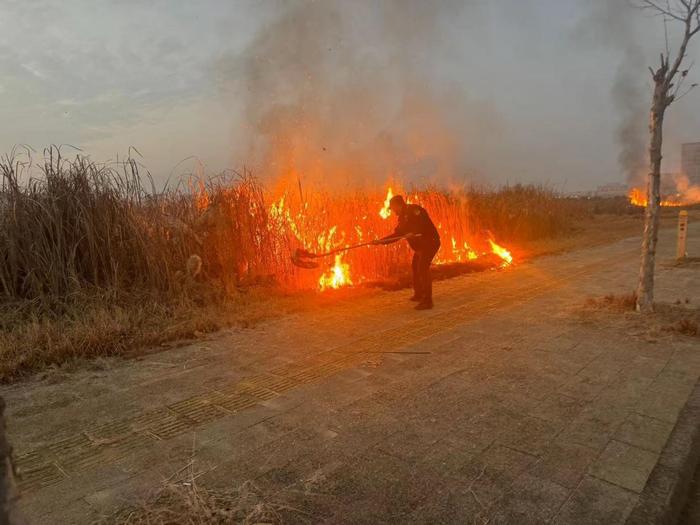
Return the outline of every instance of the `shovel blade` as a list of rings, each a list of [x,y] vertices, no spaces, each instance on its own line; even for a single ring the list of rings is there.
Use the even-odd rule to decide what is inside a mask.
[[[319,267],[318,263],[298,257],[299,256],[291,256],[291,262],[296,266],[305,269],[313,269]]]

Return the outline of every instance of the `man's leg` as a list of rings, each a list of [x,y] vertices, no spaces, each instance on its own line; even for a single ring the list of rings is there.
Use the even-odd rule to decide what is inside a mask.
[[[422,288],[421,276],[420,267],[420,252],[416,251],[413,255],[412,262],[412,266],[413,284],[414,294],[411,300],[420,301],[423,295]]]
[[[427,309],[432,308],[433,304],[432,297],[432,279],[430,271],[430,265],[439,248],[439,244],[437,247],[422,251],[419,261],[419,270],[423,294],[417,309]]]

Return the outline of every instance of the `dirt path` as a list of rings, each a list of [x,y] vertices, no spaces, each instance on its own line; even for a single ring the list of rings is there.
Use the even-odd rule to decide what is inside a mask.
[[[7,403],[8,428],[22,476],[22,509],[33,523],[82,523],[138,499],[182,475],[183,469],[200,474],[196,482],[207,487],[232,487],[252,479],[264,494],[283,500],[292,516],[313,522],[518,523],[622,523],[637,500],[682,407],[700,375],[699,339],[649,329],[618,314],[587,316],[579,311],[586,296],[628,293],[636,282],[639,241],[628,239],[614,244],[542,259],[500,272],[489,272],[436,283],[436,310],[415,313],[404,292],[384,293],[355,300],[345,300],[321,312],[290,316],[251,330],[224,333],[209,341],[163,352],[105,370],[83,371],[56,382],[34,382],[1,389]],[[659,267],[657,299],[668,302],[700,296],[700,269]],[[669,259],[674,249],[671,232],[661,234],[661,259]],[[689,251],[700,255],[700,227],[691,226]]]

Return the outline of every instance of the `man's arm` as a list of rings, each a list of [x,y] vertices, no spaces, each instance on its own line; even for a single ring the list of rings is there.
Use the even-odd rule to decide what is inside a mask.
[[[391,244],[400,240],[405,236],[408,231],[407,222],[403,220],[399,219],[398,223],[396,227],[392,233],[375,241],[376,244]]]

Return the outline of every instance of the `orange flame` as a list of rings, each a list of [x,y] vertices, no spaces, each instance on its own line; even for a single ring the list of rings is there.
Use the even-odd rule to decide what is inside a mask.
[[[379,210],[379,214],[383,219],[387,219],[391,215],[390,202],[393,196],[392,188],[389,186],[383,208]]]
[[[316,203],[312,198],[304,202],[295,202],[295,192],[278,194],[268,207],[267,226],[281,253],[290,243],[315,253],[321,253],[352,244],[357,244],[386,234],[387,225],[383,221],[390,216],[389,202],[394,194],[393,188],[388,188],[380,194],[371,195],[366,200],[364,196],[352,197],[341,197],[342,207],[327,207],[322,195]],[[435,259],[435,264],[466,263],[491,254],[497,255],[501,260],[500,267],[509,266],[513,261],[513,257],[507,249],[497,244],[492,237],[488,245],[486,236],[480,236],[471,230],[465,214],[466,204],[455,205],[445,193],[431,189],[410,193],[411,201],[425,207],[435,220],[444,242]],[[378,277],[386,272],[387,262],[407,248],[401,243],[392,247],[362,250],[336,255],[334,263],[310,281],[305,280],[302,273],[298,274],[305,287],[314,282],[320,291],[335,289],[354,284],[351,275],[351,269],[355,276],[354,283]],[[381,194],[386,196],[378,214],[367,213],[381,198]],[[323,204],[323,208],[319,208],[319,202]]]
[[[335,257],[335,263],[328,273],[324,273],[319,280],[319,289],[323,291],[329,288],[336,289],[340,288],[340,287],[353,284],[349,272],[349,264],[342,262],[342,255],[338,254]]]
[[[664,207],[676,207],[691,206],[700,203],[700,186],[690,184],[687,177],[681,176],[676,179],[676,189],[677,193],[661,199],[660,205]],[[633,205],[643,207],[647,206],[647,192],[639,187],[634,187],[628,193],[629,202]]]
[[[513,258],[510,252],[506,249],[496,243],[492,239],[488,239],[493,253],[499,256],[503,260],[502,267],[508,266],[513,262]]]
[[[645,193],[641,188],[633,188],[628,192],[628,197],[631,204],[637,206],[646,206],[647,201]]]
[[[647,199],[646,192],[640,188],[632,188],[628,194],[629,201],[633,205],[641,207],[646,207],[647,203]],[[661,199],[660,205],[664,207],[679,207],[692,204],[692,202],[687,202],[679,196],[675,196],[677,197]]]

